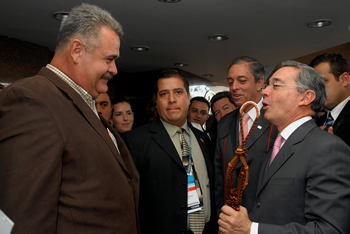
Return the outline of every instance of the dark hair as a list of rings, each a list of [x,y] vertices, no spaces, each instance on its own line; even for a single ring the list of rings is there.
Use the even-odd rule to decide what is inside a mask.
[[[199,96],[196,97],[193,97],[190,101],[190,107],[192,105],[193,101],[197,101],[202,102],[207,104],[209,110],[209,104],[208,100],[203,97]]]
[[[265,81],[265,69],[263,65],[256,59],[248,56],[242,56],[235,58],[230,65],[229,68],[230,69],[233,65],[237,64],[241,64],[248,63],[250,66],[250,71],[252,75],[253,75],[255,79],[255,83],[259,81],[261,78],[262,77],[263,77]]]
[[[185,88],[188,94],[189,92],[189,83],[187,79],[179,70],[175,69],[164,69],[166,70],[162,70],[158,75],[155,82],[154,89],[154,93],[157,97],[158,89],[158,82],[160,79],[164,79],[174,77],[180,78],[183,82]]]
[[[157,117],[158,117],[158,114],[156,106],[157,106],[156,101],[156,94],[153,94],[151,98],[151,99],[147,105],[146,109],[147,109],[148,120],[151,122],[152,121]]]
[[[310,62],[310,67],[315,67],[321,63],[326,62],[328,62],[331,68],[330,72],[334,75],[337,81],[339,81],[339,76],[345,72],[346,72],[350,74],[350,68],[348,63],[344,57],[340,54],[336,53],[326,53],[319,55]]]
[[[123,97],[114,97],[111,101],[111,105],[114,106],[116,104],[120,103],[124,103],[124,102],[129,104],[131,108],[131,104],[129,100]],[[112,115],[113,117],[114,108],[112,108]]]
[[[216,136],[217,134],[217,127],[218,123],[214,115],[210,115],[205,124],[206,128],[206,131],[210,133],[212,136]]]
[[[232,95],[229,91],[223,91],[221,92],[220,92],[214,95],[211,100],[210,105],[211,110],[213,113],[213,106],[215,103],[216,102],[224,98],[228,98],[230,102],[234,105],[235,105]]]
[[[286,67],[292,67],[296,68],[300,70],[300,72],[296,78],[295,76],[295,80],[296,84],[300,87],[297,87],[297,91],[300,93],[304,92],[307,90],[312,90],[314,91],[316,96],[314,101],[312,102],[311,107],[314,112],[317,113],[321,110],[323,110],[327,94],[326,91],[325,82],[322,76],[313,68],[305,64],[300,63],[295,61],[286,61],[281,63],[281,68]]]

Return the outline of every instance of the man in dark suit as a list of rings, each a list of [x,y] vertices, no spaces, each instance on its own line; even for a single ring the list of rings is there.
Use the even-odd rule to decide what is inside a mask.
[[[280,132],[271,151],[261,171],[255,205],[249,213],[242,205],[239,212],[227,206],[223,206],[219,222],[221,233],[297,233],[350,233],[349,215],[350,211],[350,175],[349,171],[350,159],[350,148],[338,137],[327,133],[319,128],[311,117],[324,106],[326,95],[325,83],[321,75],[309,66],[293,61],[283,62],[281,68],[275,72],[270,79],[270,83],[263,91],[264,101],[265,119],[276,125]]]
[[[224,191],[226,186],[226,172],[228,167],[228,163],[233,159],[236,150],[240,144],[239,135],[240,137],[240,118],[239,109],[246,101],[252,101],[256,103],[260,112],[260,117],[256,127],[251,134],[246,143],[247,155],[246,161],[249,167],[249,179],[248,184],[244,191],[241,204],[249,210],[253,207],[255,200],[255,196],[257,188],[258,179],[261,167],[267,155],[268,150],[272,147],[276,136],[278,132],[276,128],[264,119],[264,112],[262,109],[262,100],[261,91],[264,83],[265,71],[264,67],[260,62],[253,58],[244,56],[234,59],[229,68],[227,81],[228,80],[230,90],[237,109],[221,118],[218,124],[217,135],[217,143],[214,163],[215,165],[215,188],[217,215],[219,215],[221,208],[225,203]],[[250,130],[257,116],[256,109],[250,105],[244,111],[245,115],[247,112],[249,118],[247,122],[248,126],[247,130]],[[237,187],[237,176],[243,163],[239,161],[236,167],[233,179],[233,186]]]
[[[209,102],[203,97],[197,96],[199,97],[194,97],[190,100],[190,104],[188,114],[188,121],[195,127],[203,132],[204,132],[203,126],[210,116],[209,111]]]
[[[139,233],[138,218],[139,176],[129,152],[120,136],[112,128],[105,119],[97,114],[94,101],[99,94],[107,91],[107,81],[117,73],[115,62],[119,55],[120,38],[122,34],[121,26],[109,13],[95,6],[83,4],[72,9],[67,19],[63,20],[59,33],[55,55],[50,64],[43,68],[35,76],[18,81],[0,93],[0,209],[14,222],[13,233]]]
[[[188,185],[187,181],[189,176],[182,161],[182,153],[179,128],[183,131],[184,136],[189,146],[190,155],[193,159],[192,175],[200,180],[195,189],[203,195],[203,208],[204,214],[202,221],[206,223],[203,233],[210,233],[217,232],[217,222],[214,205],[213,178],[213,171],[209,148],[209,139],[204,133],[195,128],[186,120],[189,106],[189,85],[187,79],[175,69],[163,70],[159,75],[155,86],[156,106],[159,117],[145,125],[123,134],[124,139],[134,160],[140,175],[140,204],[139,208],[141,232],[154,234],[161,233],[202,233],[194,230],[188,214]]]
[[[317,121],[317,125],[331,133],[336,135],[343,139],[350,147],[350,85],[350,68],[348,63],[341,54],[332,54],[323,54],[316,57],[310,64],[317,71],[322,75],[326,82],[327,96],[325,107],[328,111],[328,112],[320,117]]]

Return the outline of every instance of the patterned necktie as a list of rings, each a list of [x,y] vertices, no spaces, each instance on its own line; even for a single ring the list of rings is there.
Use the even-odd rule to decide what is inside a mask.
[[[247,137],[248,133],[248,121],[250,117],[248,113],[245,113],[242,117],[242,124],[244,139]],[[242,144],[242,140],[241,133],[239,133],[239,139],[240,145]]]
[[[283,144],[284,139],[279,133],[274,143],[273,150],[271,157],[270,164],[269,164],[270,166],[273,160],[274,160],[280,149],[282,142]]]
[[[188,214],[189,218],[190,227],[191,231],[195,234],[201,234],[204,228],[205,224],[205,218],[203,206],[200,211],[198,211]],[[189,147],[184,137],[183,130],[185,129],[179,128],[178,132],[180,135],[180,141],[182,153],[182,162],[186,171],[189,163]],[[191,158],[191,163],[193,166],[193,161]],[[198,180],[198,177],[193,179]],[[197,188],[197,184],[196,182],[196,186]],[[197,190],[198,192],[198,187]]]
[[[189,147],[184,137],[183,130],[184,129],[179,128],[178,132],[180,135],[180,140],[182,155],[182,162],[185,169],[187,172],[187,169],[189,161]]]
[[[333,117],[332,117],[331,113],[329,113],[326,121],[326,125],[332,126],[334,121]]]

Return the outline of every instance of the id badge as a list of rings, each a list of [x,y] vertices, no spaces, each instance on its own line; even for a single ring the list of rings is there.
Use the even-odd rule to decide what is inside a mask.
[[[192,174],[189,174],[188,177],[188,213],[192,213],[201,210],[201,207],[196,188],[194,179]]]

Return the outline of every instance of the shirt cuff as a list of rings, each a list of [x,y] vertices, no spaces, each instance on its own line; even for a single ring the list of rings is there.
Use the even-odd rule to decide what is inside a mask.
[[[258,231],[259,223],[252,222],[251,229],[250,230],[250,234],[258,234]]]

